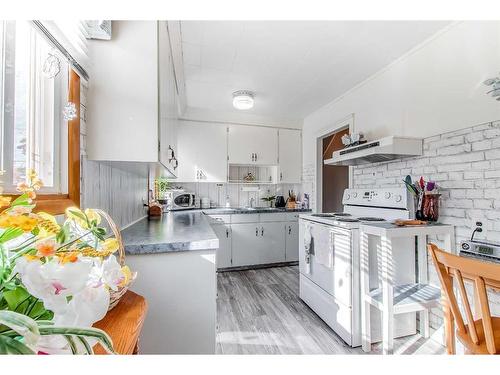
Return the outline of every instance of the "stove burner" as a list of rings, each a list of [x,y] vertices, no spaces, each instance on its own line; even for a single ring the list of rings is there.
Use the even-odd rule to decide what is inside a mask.
[[[340,212],[336,212],[332,214],[336,216],[343,217],[352,216],[351,214],[347,213]]]
[[[310,215],[316,217],[330,218],[334,218],[335,216],[334,214],[326,213],[317,213]]]
[[[357,219],[349,218],[343,217],[345,218],[340,217],[336,219],[338,220],[336,221],[343,222],[356,222],[360,221]]]
[[[361,221],[367,221],[371,222],[380,221],[384,221],[386,220],[382,218],[372,217],[359,217],[358,219]]]

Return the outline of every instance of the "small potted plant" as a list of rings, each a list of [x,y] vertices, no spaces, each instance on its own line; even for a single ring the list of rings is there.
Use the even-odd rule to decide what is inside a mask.
[[[261,200],[262,200],[268,203],[271,208],[274,206],[274,202],[276,198],[276,196],[274,195],[270,196],[269,196],[261,198]]]

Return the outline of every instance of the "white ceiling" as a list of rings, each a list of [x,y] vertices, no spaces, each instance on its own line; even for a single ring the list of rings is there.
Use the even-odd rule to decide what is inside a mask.
[[[444,27],[449,22],[425,21],[181,21],[182,43],[187,106],[222,113],[237,112],[232,106],[232,92],[242,89],[253,90],[256,95],[254,108],[244,112],[254,115],[276,118],[301,119],[341,95]]]

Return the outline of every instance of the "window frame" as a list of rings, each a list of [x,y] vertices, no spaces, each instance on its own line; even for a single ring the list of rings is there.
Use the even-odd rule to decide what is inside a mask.
[[[70,67],[69,74],[68,101],[73,102],[77,110],[77,115],[75,119],[68,121],[68,174],[68,194],[41,194],[37,195],[35,212],[43,211],[54,215],[63,214],[68,207],[80,207],[80,127],[80,76]],[[6,194],[6,196],[10,196],[14,199],[20,195],[10,195]]]

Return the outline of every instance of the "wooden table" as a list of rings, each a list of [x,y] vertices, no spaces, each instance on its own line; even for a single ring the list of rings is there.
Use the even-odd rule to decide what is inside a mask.
[[[444,235],[445,249],[454,253],[455,247],[454,227],[450,225],[438,224],[432,224],[421,226],[398,227],[390,223],[379,223],[361,224],[360,229],[360,261],[362,266],[360,282],[362,299],[361,303],[362,327],[362,347],[364,351],[371,351],[370,328],[370,305],[378,307],[382,314],[382,342],[383,354],[389,354],[393,352],[393,317],[395,313],[404,313],[414,311],[420,311],[420,330],[424,337],[429,337],[429,310],[439,299],[439,288],[428,285],[427,252],[427,236]],[[393,277],[393,252],[398,251],[406,251],[410,249],[393,249],[392,240],[399,237],[417,237],[418,271],[418,283],[401,286],[396,286]],[[368,235],[380,237],[381,241],[380,251],[382,288],[370,292],[369,286]],[[397,307],[394,303],[397,292],[402,294],[395,300],[398,300]],[[399,301],[402,295],[409,295],[404,300]],[[415,294],[409,293],[415,290]]]
[[[138,340],[145,318],[148,309],[146,300],[141,296],[129,290],[123,296],[117,306],[107,313],[105,317],[93,326],[103,330],[111,337],[115,351],[119,354],[138,354]],[[95,354],[107,354],[100,344],[96,344],[94,348]]]

